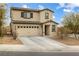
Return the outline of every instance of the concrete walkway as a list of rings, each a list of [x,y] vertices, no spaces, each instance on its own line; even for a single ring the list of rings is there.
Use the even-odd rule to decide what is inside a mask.
[[[20,51],[24,52],[22,51],[27,52],[56,52],[54,51],[58,52],[57,51],[61,52],[66,51],[72,52],[75,51],[79,51],[79,46],[68,46],[59,42],[56,41],[47,37],[31,37],[21,36],[17,38],[20,39],[23,43],[23,45],[10,45],[6,44],[8,45],[2,44],[0,46],[0,51],[18,51],[22,52]]]

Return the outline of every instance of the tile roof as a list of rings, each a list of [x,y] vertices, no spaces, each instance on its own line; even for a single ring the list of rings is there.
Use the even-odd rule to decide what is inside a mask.
[[[42,24],[50,22],[52,22],[56,24],[59,24],[57,22],[50,20],[47,21],[42,23],[39,21],[22,21],[18,20],[14,20],[10,23],[19,24]]]
[[[11,10],[17,10],[28,11],[33,11],[38,12],[46,10],[48,10],[54,13],[55,12],[47,8],[41,10],[37,9],[33,9],[27,8],[21,8],[15,7],[11,7]]]
[[[19,24],[42,24],[38,21],[23,21],[17,20],[19,21],[16,20],[14,20],[10,23]]]

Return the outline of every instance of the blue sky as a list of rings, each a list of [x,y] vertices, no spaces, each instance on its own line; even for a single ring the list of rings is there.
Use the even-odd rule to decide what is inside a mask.
[[[10,7],[15,7],[26,8],[37,9],[41,9],[48,8],[54,11],[54,13],[52,17],[54,18],[56,22],[60,23],[62,21],[62,17],[66,14],[71,12],[75,12],[78,13],[79,11],[79,4],[65,3],[8,3],[7,6],[7,11],[8,19],[10,15],[9,10],[10,12]],[[10,19],[7,21],[10,22]]]

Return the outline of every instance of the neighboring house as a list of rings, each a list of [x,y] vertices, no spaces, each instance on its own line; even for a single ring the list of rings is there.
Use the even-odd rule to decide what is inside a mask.
[[[53,22],[54,19],[51,17],[53,17],[53,13],[54,13],[52,10],[48,9],[36,10],[24,8],[17,8],[13,7],[12,9],[11,7],[11,27],[12,33],[15,37],[15,35],[20,35],[33,36],[52,36],[53,32],[55,32],[55,27],[58,23],[57,24],[54,20]]]

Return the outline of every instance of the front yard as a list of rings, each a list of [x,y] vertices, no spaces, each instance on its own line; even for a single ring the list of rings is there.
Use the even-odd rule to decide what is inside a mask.
[[[22,42],[18,39],[15,40],[15,38],[14,40],[12,36],[5,36],[1,38],[0,39],[0,44],[22,44]]]
[[[59,42],[63,43],[67,45],[79,45],[79,39],[76,40],[76,39],[68,37],[62,39],[58,38],[56,35],[51,38]]]
[[[56,35],[50,38],[52,38],[52,39],[65,44],[70,45],[79,45],[79,40],[74,39],[70,38],[59,39]],[[15,39],[17,40],[13,39],[13,37],[11,36],[5,36],[2,38],[0,38],[0,44],[23,44],[19,39]]]

